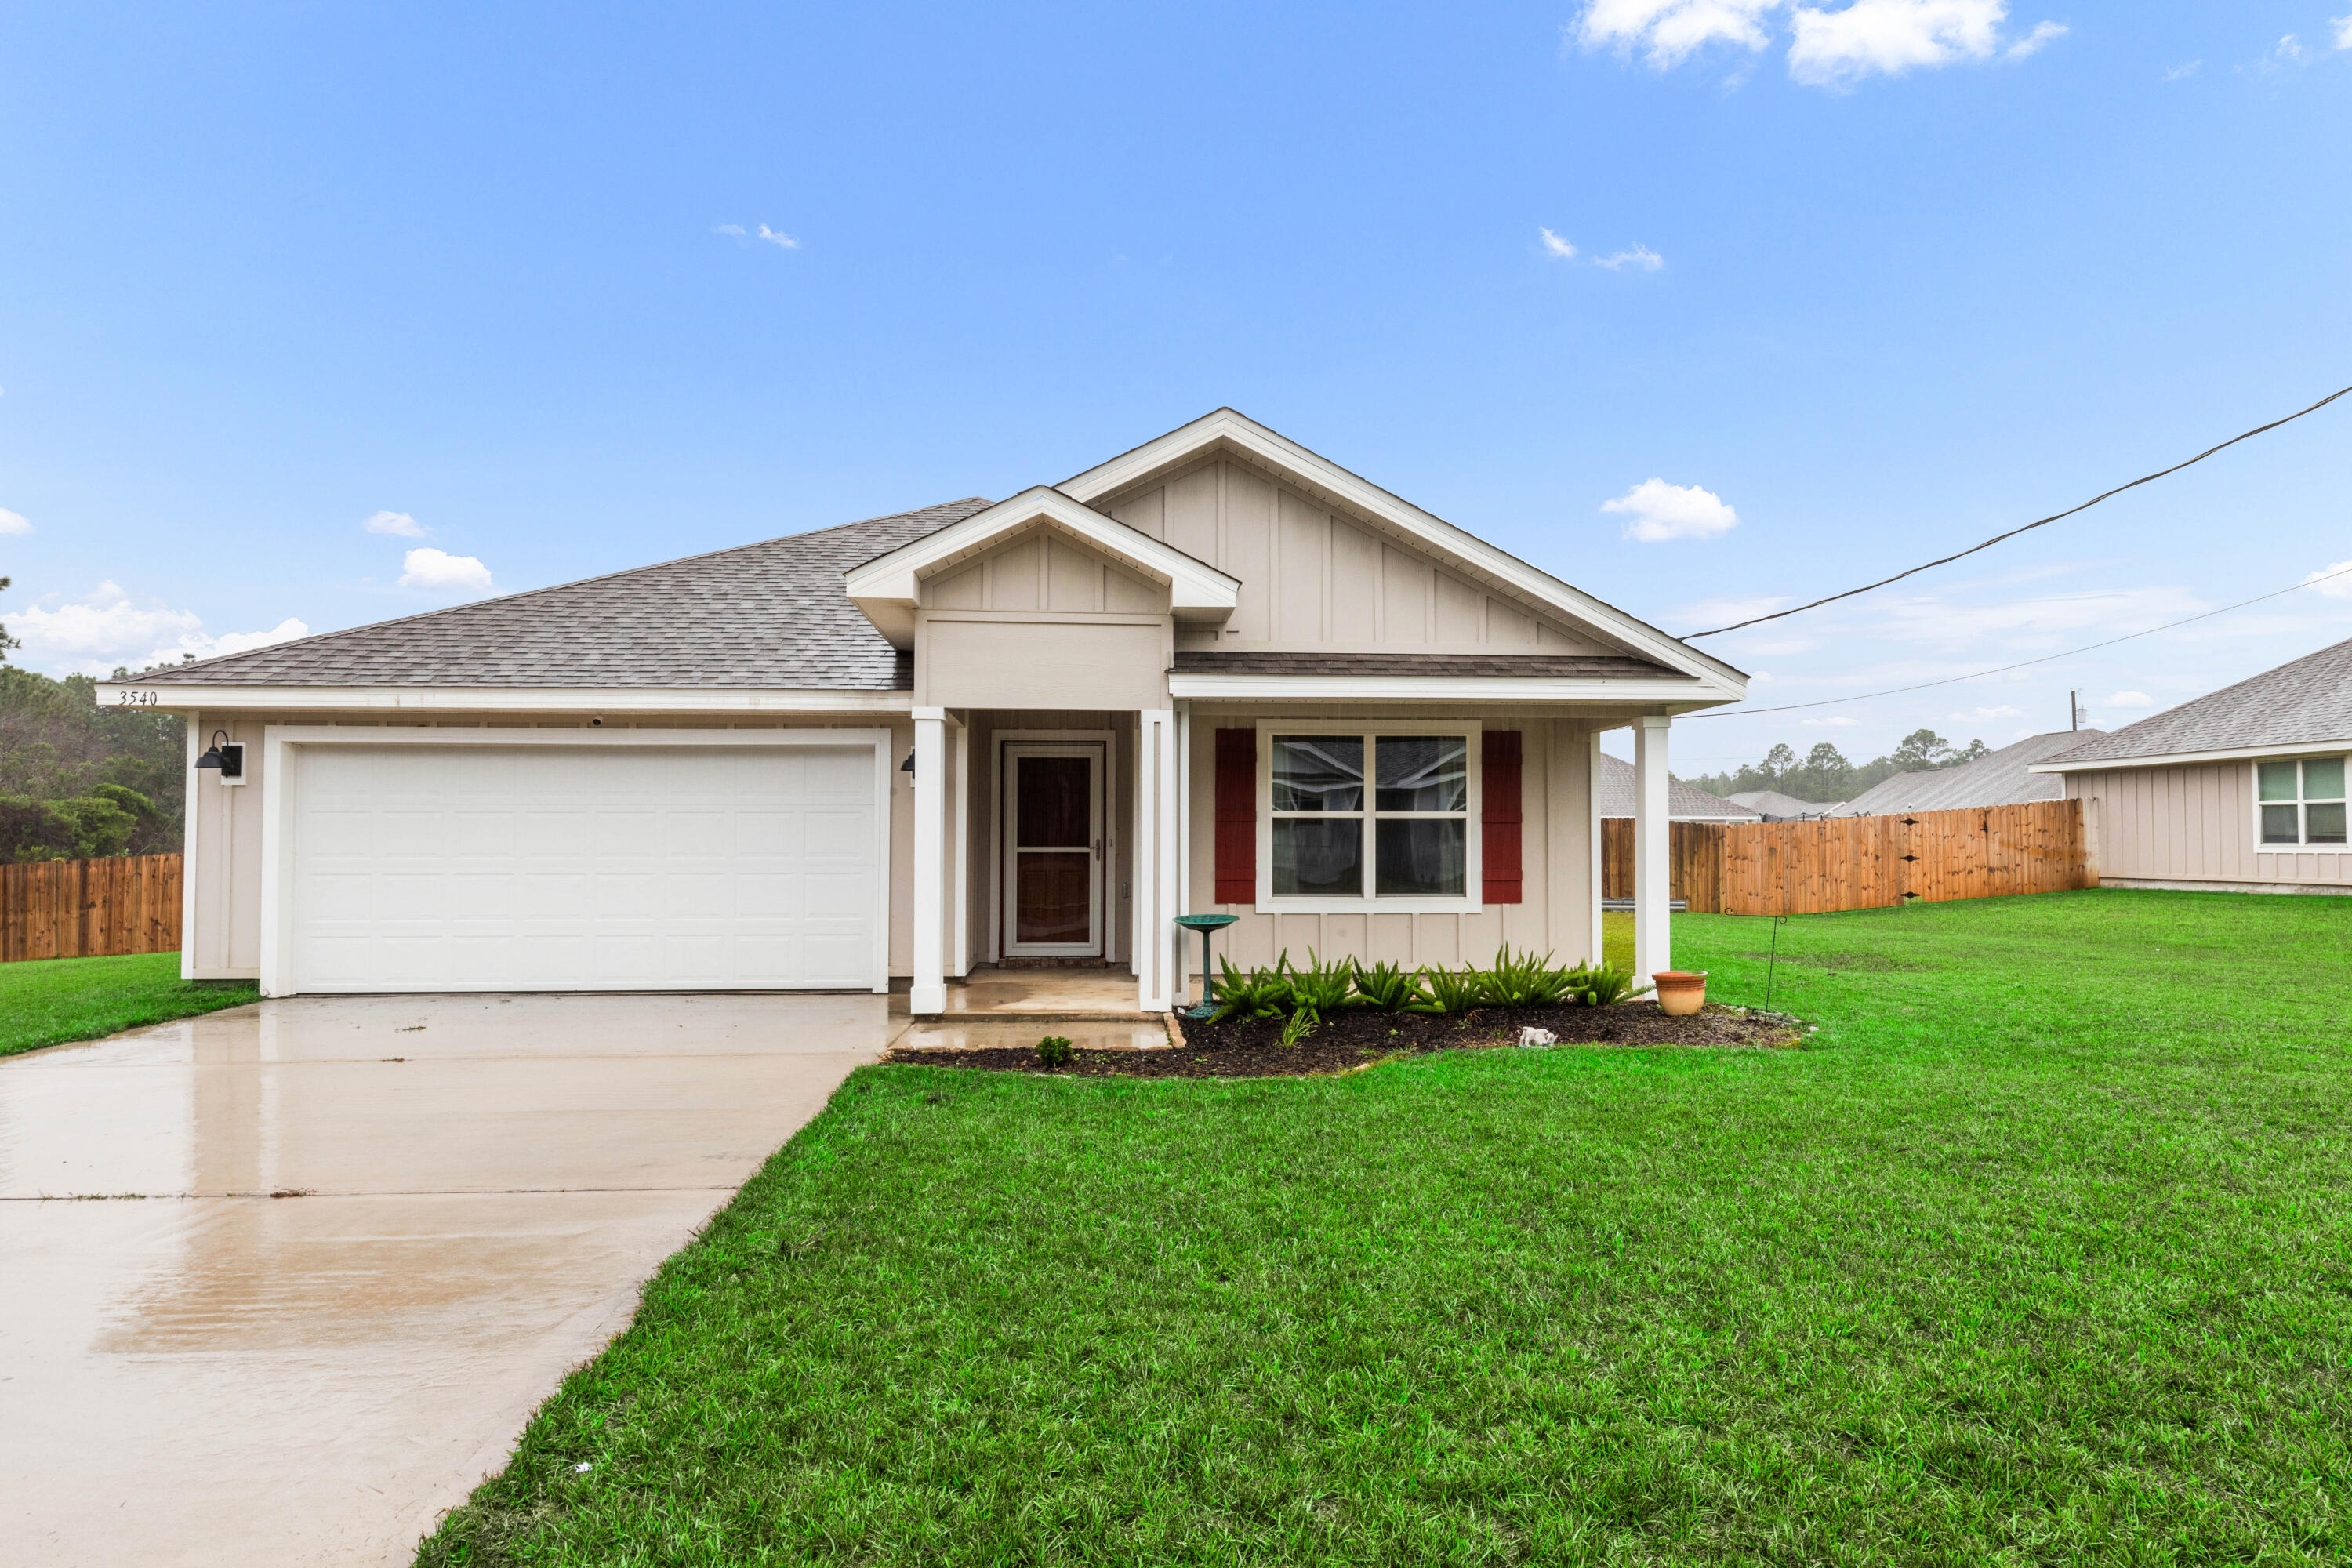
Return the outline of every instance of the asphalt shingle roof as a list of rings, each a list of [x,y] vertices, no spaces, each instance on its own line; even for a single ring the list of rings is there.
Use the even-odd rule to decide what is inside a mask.
[[[1669,776],[1669,820],[1759,820],[1759,814]],[[1633,817],[1636,805],[1636,775],[1633,764],[1604,752],[1599,756],[1599,769],[1595,782],[1603,817]]]
[[[1836,816],[1868,816],[1991,806],[2063,798],[2064,787],[2061,775],[2030,773],[2029,767],[2102,737],[2101,731],[2069,731],[2033,735],[1964,765],[1903,773],[1885,780],[1836,809]]]
[[[303,639],[142,675],[141,684],[826,689],[887,690],[911,689],[911,661],[881,637],[844,592],[845,570],[983,510],[989,500],[969,499]]]
[[[2048,760],[2071,767],[2088,763],[2206,752],[2291,747],[2352,740],[2352,640],[2347,640],[2121,729]]]

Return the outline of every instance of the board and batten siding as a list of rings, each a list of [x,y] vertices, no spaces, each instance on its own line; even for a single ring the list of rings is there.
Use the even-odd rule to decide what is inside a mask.
[[[2262,847],[2257,845],[2253,763],[2243,761],[2211,763],[2066,773],[2068,794],[2083,801],[2086,847],[2100,882],[2213,883],[2219,886],[2352,888],[2352,851]]]
[[[1614,648],[1565,624],[1540,619],[1525,606],[1491,594],[1429,557],[1328,509],[1248,465],[1222,457],[1109,502],[1104,510],[1118,521],[1236,577],[1241,584],[1236,611],[1223,629],[1180,627],[1178,647],[1189,649],[1409,648],[1420,651],[1617,652]]]
[[[1039,527],[1016,535],[992,549],[925,579],[920,585],[920,601],[925,609],[1092,614],[1165,615],[1169,608],[1169,589],[1051,529]]]
[[[1521,731],[1522,900],[1519,904],[1485,903],[1476,913],[1297,912],[1259,913],[1254,903],[1221,903],[1216,900],[1216,731],[1221,727],[1251,727],[1261,718],[1325,723],[1336,717],[1328,710],[1312,714],[1264,710],[1204,711],[1195,705],[1188,744],[1187,909],[1235,914],[1238,922],[1216,933],[1214,953],[1243,967],[1271,964],[1286,950],[1295,963],[1305,964],[1311,948],[1324,961],[1353,956],[1370,964],[1388,961],[1402,966],[1485,964],[1504,942],[1571,963],[1600,956],[1598,935],[1592,929],[1597,867],[1591,788],[1592,741],[1583,725],[1572,720],[1480,715],[1486,729]],[[1201,954],[1198,939],[1188,937],[1184,972],[1196,975]],[[1442,719],[1450,715],[1428,709],[1419,716]]]

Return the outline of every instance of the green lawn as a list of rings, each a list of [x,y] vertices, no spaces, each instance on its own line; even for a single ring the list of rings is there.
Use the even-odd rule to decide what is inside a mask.
[[[125,1029],[204,1013],[256,1000],[258,991],[250,984],[182,981],[180,953],[174,952],[127,956],[19,962],[0,965],[0,1057],[48,1045],[101,1037]]]
[[[511,1464],[423,1546],[423,1563],[2340,1563],[2352,1558],[2352,1221],[2348,1218],[2352,900],[2099,891],[1800,919],[1781,926],[1776,1000],[1822,1026],[1803,1051],[1507,1050],[1419,1058],[1336,1080],[1126,1081],[866,1068],[652,1284],[636,1324],[537,1415]],[[1679,962],[1711,971],[1719,998],[1761,1000],[1771,921],[1698,915],[1675,921]]]

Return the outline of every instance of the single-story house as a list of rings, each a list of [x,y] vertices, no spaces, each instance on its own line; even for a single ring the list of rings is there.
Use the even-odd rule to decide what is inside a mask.
[[[1769,821],[1818,819],[1837,812],[1839,805],[1802,801],[1778,791],[1768,789],[1736,793],[1725,798],[1735,805],[1756,814],[1761,820]]]
[[[2056,731],[2028,737],[1971,762],[1950,767],[1913,771],[1893,775],[1831,811],[1836,816],[1901,815],[1929,811],[1996,806],[2063,798],[2065,786],[2059,776],[2032,771],[2032,765],[2053,758],[2105,733],[2097,730]]]
[[[184,973],[257,979],[265,993],[888,987],[902,980],[916,1015],[941,1012],[949,983],[983,963],[1094,963],[1133,973],[1139,1011],[1167,1011],[1187,989],[1181,911],[1234,914],[1221,951],[1245,963],[1307,951],[1412,963],[1483,962],[1503,942],[1578,957],[1599,954],[1599,735],[1636,731],[1637,967],[1667,966],[1668,731],[1675,715],[1740,700],[1745,675],[1226,408],[1063,480],[995,501],[975,497],[106,682],[100,700],[184,711],[189,743]]]
[[[1762,820],[1760,814],[1695,787],[1677,778],[1669,778],[1668,814],[1671,820],[1710,823],[1755,822]],[[1633,764],[1602,752],[1597,759],[1596,784],[1602,817],[1631,818],[1635,815],[1637,773]]]
[[[2352,641],[2345,641],[2068,750],[2032,769],[2063,778],[2066,797],[2082,800],[2086,850],[2101,885],[2221,890],[2342,893],[2352,890],[2352,847],[2347,840],[2347,758],[2352,754]]]

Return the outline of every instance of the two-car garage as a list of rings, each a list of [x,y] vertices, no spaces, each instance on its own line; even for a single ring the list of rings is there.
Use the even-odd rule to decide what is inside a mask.
[[[888,746],[887,731],[406,730],[320,726],[272,728],[267,746],[263,832],[262,984],[265,993],[887,988]]]

